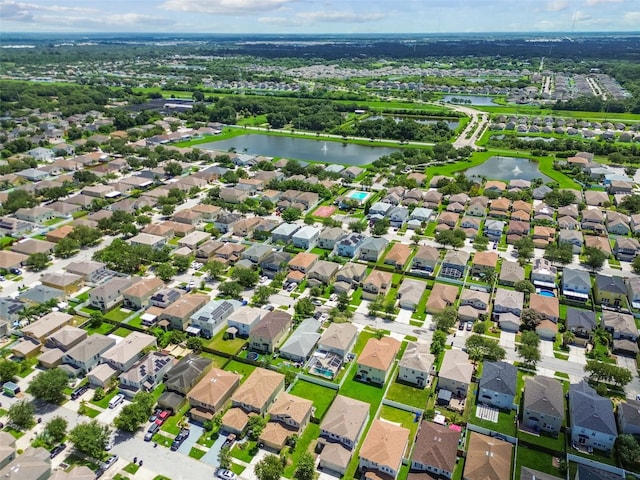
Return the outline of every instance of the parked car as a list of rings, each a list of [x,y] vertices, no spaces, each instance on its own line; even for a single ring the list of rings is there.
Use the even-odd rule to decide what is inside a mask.
[[[237,475],[229,470],[225,469],[219,469],[216,473],[217,477],[223,480],[237,480]]]
[[[112,455],[105,463],[105,469],[107,469],[117,462],[117,461],[119,457],[116,455]]]
[[[338,295],[334,293],[330,295],[329,300],[332,301],[336,301],[338,299]]]
[[[158,426],[162,426],[167,419],[168,419],[171,414],[172,413],[168,410],[163,410],[158,416],[155,422]]]
[[[53,448],[50,452],[50,458],[52,459],[54,458],[64,450],[65,450],[66,446],[66,444],[62,443]]]
[[[113,438],[110,438],[105,448],[106,451],[110,451],[113,447],[114,446],[114,442]]]
[[[11,268],[9,269],[10,273],[11,273],[15,275],[21,275],[22,273],[22,271],[20,269],[16,268]]]
[[[229,434],[227,438],[225,440],[223,444],[222,448],[231,448],[235,442],[236,440],[236,435],[234,434]]]
[[[289,292],[294,292],[292,291],[296,288],[296,284],[295,283],[291,283],[287,288],[288,293]]]
[[[315,306],[321,306],[323,305],[321,301],[318,299],[315,299],[311,300],[311,303]]]
[[[89,387],[86,385],[82,385],[74,390],[71,394],[71,399],[74,400],[78,399],[81,396],[86,392],[88,391]]]
[[[466,325],[466,329],[467,331],[471,331],[473,326],[473,323],[471,322],[467,322]]]
[[[460,321],[458,326],[458,330],[464,330],[465,326],[465,323],[461,321]]]

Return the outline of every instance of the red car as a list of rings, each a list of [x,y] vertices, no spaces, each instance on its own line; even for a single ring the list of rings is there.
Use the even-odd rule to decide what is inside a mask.
[[[168,419],[171,414],[172,413],[168,410],[163,410],[158,416],[156,420],[155,421],[156,424],[160,426]]]

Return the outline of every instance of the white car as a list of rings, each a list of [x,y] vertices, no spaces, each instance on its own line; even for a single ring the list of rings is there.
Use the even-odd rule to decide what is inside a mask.
[[[229,470],[225,469],[219,469],[216,474],[217,477],[223,480],[237,480],[237,475]]]
[[[335,294],[331,294],[329,298],[330,301],[336,301],[338,299],[338,295],[334,293]]]

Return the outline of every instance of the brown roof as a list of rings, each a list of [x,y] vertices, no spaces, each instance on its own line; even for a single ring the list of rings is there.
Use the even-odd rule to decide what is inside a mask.
[[[269,399],[285,380],[282,374],[261,368],[256,368],[242,385],[236,391],[232,397],[233,401],[254,407],[261,411]]]
[[[277,399],[269,410],[269,413],[273,416],[277,416],[283,418],[289,417],[298,424],[302,424],[306,417],[307,417],[313,406],[313,401],[301,398],[300,397],[284,392],[277,397]]]
[[[559,300],[555,297],[548,297],[544,296],[534,293],[532,293],[530,297],[530,308],[534,310],[547,316],[558,318],[559,316]]]
[[[488,189],[496,189],[502,191],[506,189],[506,185],[504,182],[500,181],[491,180],[486,182],[485,186],[485,190]]]
[[[453,472],[455,468],[458,444],[461,435],[460,431],[450,429],[449,427],[426,421],[424,421],[420,424],[412,453],[412,460],[426,466],[431,466],[449,472]]]
[[[319,259],[319,255],[311,253],[300,252],[288,263],[289,267],[293,267],[302,268],[307,270]]]
[[[2,250],[0,253],[0,268],[8,269],[20,264],[24,262],[28,259],[28,256],[23,254],[6,250]]]
[[[454,303],[458,294],[458,288],[454,286],[439,283],[433,284],[433,286],[427,302],[427,310],[441,310]]]
[[[215,406],[223,399],[228,396],[231,391],[239,384],[240,377],[237,373],[229,372],[216,368],[212,368],[189,392],[188,396],[190,400],[193,399],[203,404]]]
[[[502,480],[510,478],[511,466],[511,459],[513,447],[510,443],[480,434],[475,432],[471,432],[468,450],[465,464],[463,477],[467,480]]]
[[[160,278],[154,277],[149,278],[145,278],[137,282],[123,291],[123,295],[127,295],[131,296],[140,297],[153,293],[159,289],[164,286],[164,282]]]
[[[412,249],[408,245],[400,243],[395,243],[391,248],[385,257],[384,262],[387,263],[390,261],[398,265],[403,265],[406,263],[412,252]]]
[[[586,247],[593,247],[602,250],[605,254],[611,255],[611,248],[608,237],[601,237],[590,235],[584,235],[584,242]]]
[[[209,301],[209,297],[207,295],[197,294],[192,295],[184,295],[166,308],[163,313],[164,315],[171,316],[178,318],[182,318],[195,312],[199,308],[200,308]]]
[[[290,314],[281,310],[273,310],[268,313],[260,320],[256,324],[252,329],[250,333],[252,336],[256,336],[264,338],[273,338],[277,335],[291,323],[292,317]]]
[[[520,200],[516,200],[515,202],[514,200],[512,207],[512,211],[523,211],[528,213],[532,211],[532,206],[530,203]]]
[[[366,345],[358,358],[358,365],[366,366],[380,370],[386,371],[392,363],[400,347],[400,342],[390,337],[383,337],[380,339],[373,338],[369,339]]]
[[[231,408],[222,416],[222,425],[230,427],[238,431],[242,431],[248,423],[249,415],[240,408]]]
[[[490,251],[486,251],[484,252],[477,252],[474,256],[472,263],[475,265],[484,266],[493,268],[497,265],[498,257],[497,253]]]
[[[495,210],[501,210],[505,211],[509,209],[510,205],[510,200],[507,198],[498,198],[493,200],[492,200],[490,204],[490,209]]]
[[[384,284],[388,286],[391,284],[393,275],[391,273],[373,269],[364,281],[363,284],[371,284],[375,285],[380,290]]]
[[[399,469],[409,437],[409,430],[400,426],[376,418],[372,423],[367,435],[361,447],[359,454],[361,458],[366,459],[380,466],[387,466],[392,467],[395,471]]]

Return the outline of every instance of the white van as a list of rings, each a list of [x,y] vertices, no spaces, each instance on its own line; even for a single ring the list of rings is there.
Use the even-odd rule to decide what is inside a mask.
[[[125,397],[121,394],[118,394],[112,398],[109,403],[109,408],[112,409],[116,407],[118,405],[123,401]]]

